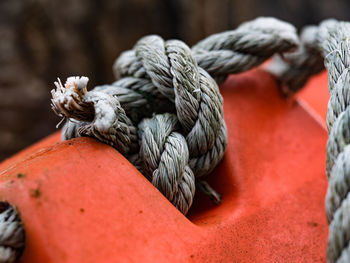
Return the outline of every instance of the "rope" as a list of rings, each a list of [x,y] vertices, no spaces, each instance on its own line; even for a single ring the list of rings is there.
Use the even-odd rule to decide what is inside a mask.
[[[296,28],[290,24],[271,17],[261,17],[254,20],[241,24],[236,30],[224,32],[212,35],[196,44],[192,49],[199,66],[206,70],[210,74],[220,83],[224,81],[229,74],[236,74],[250,69],[259,65],[276,53],[283,53],[297,47],[299,41],[296,35]]]
[[[275,53],[283,53],[289,51],[297,46],[299,41],[296,34],[296,29],[290,24],[271,17],[261,17],[256,19],[242,24],[235,30],[212,35],[201,41],[192,47],[192,53],[198,65],[210,74],[219,83],[223,82],[229,74],[236,74],[250,69],[259,65],[265,61]],[[137,44],[133,50],[123,52],[115,62],[113,68],[117,80],[128,76],[132,76],[138,79],[149,79],[146,69],[137,53]],[[162,44],[155,47],[155,49],[163,49]],[[170,88],[170,98],[173,96]],[[160,61],[167,63],[166,59]]]
[[[164,41],[161,37],[153,35],[142,38],[136,44],[133,50],[123,52],[114,65],[114,72],[118,80],[112,84],[95,87],[92,91],[87,92],[87,78],[68,78],[64,86],[59,81],[55,83],[57,89],[52,91],[52,106],[55,112],[67,120],[62,133],[62,139],[68,139],[81,136],[89,136],[111,145],[123,154],[185,215],[192,203],[195,187],[195,178],[209,174],[222,159],[227,145],[227,132],[223,114],[223,100],[216,81],[223,81],[228,74],[242,72],[260,64],[274,54],[288,51],[296,47],[298,41],[295,28],[289,24],[272,18],[260,18],[243,24],[235,30],[211,36],[200,42],[191,49],[183,42],[176,40]],[[219,204],[220,196],[206,183],[196,178],[198,186]],[[135,132],[138,124],[139,134]]]
[[[20,218],[15,208],[7,202],[0,202],[0,263],[11,263],[15,262],[20,257],[23,252],[25,244],[25,234],[23,226]]]
[[[339,22],[335,20],[326,20],[318,26],[307,27],[303,32],[301,36],[303,45],[295,53],[287,55],[284,61],[279,58],[273,61],[273,65],[269,68],[278,68],[278,64],[281,66],[280,71],[273,71],[281,80],[285,85],[286,93],[293,93],[300,89],[310,76],[318,72],[322,69],[318,61],[324,58],[325,62],[325,66],[328,72],[328,87],[330,95],[327,114],[327,124],[329,136],[327,144],[327,150],[326,173],[328,180],[328,188],[326,198],[326,211],[329,224],[329,233],[327,251],[327,258],[328,262],[350,262],[350,176],[350,71],[350,23],[343,22]]]
[[[69,137],[69,135],[89,136],[97,139],[116,148],[123,154],[128,154],[136,151],[138,148],[136,129],[116,98],[102,92],[95,91],[87,92],[86,87],[89,78],[84,77],[80,78],[76,77],[69,77],[64,87],[59,79],[55,84],[57,89],[52,91],[52,106],[54,111],[59,115],[80,121],[74,124],[66,124],[63,137]]]
[[[194,175],[188,163],[189,159],[189,154],[187,144],[185,138],[179,133],[175,131],[179,129],[177,116],[167,113],[166,114],[156,115],[150,119],[144,119],[139,125],[139,135],[141,148],[139,154],[142,161],[144,175],[149,178],[153,185],[157,187],[170,202],[183,213],[186,214],[192,203],[195,190]]]
[[[324,67],[323,64],[323,57],[318,47],[316,34],[317,36],[318,26],[307,26],[301,31],[300,38],[300,43],[296,51],[283,54],[283,57],[279,55],[274,55],[272,62],[265,67],[267,71],[278,77],[278,78],[283,84],[280,89],[286,96],[290,96],[300,90],[306,83],[310,77],[322,71]]]

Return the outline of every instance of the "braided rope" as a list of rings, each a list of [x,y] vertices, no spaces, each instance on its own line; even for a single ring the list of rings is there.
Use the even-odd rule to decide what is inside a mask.
[[[23,226],[20,218],[15,208],[7,202],[0,202],[0,263],[11,263],[15,262],[20,257],[23,252],[25,244],[25,234]]]
[[[114,65],[114,72],[118,80],[114,84],[95,87],[91,92],[86,90],[87,78],[68,78],[64,87],[60,82],[56,83],[56,90],[52,90],[52,107],[56,113],[68,120],[63,128],[62,138],[67,139],[80,136],[90,136],[113,146],[126,156],[184,215],[192,204],[195,186],[194,178],[209,174],[222,159],[227,145],[227,133],[223,114],[223,100],[216,82],[224,80],[228,74],[241,72],[260,64],[275,53],[286,52],[297,46],[298,41],[295,28],[289,24],[272,18],[260,18],[243,24],[235,30],[212,36],[200,42],[191,49],[183,42],[176,40],[164,41],[161,37],[153,35],[145,37],[138,41],[133,50],[123,52]],[[220,196],[202,181],[199,185],[218,203]],[[138,146],[136,128],[139,122],[139,131]],[[145,119],[155,113],[159,113],[149,119]],[[166,112],[177,114],[159,114]]]
[[[287,55],[284,61],[280,59],[274,61],[270,68],[277,68],[281,66],[280,70],[274,72],[281,80],[285,85],[287,93],[293,93],[300,89],[310,76],[320,71],[321,67],[317,62],[324,58],[325,64],[328,74],[328,87],[330,95],[327,114],[327,124],[329,136],[327,143],[327,150],[326,173],[328,180],[328,188],[325,201],[327,217],[329,224],[329,232],[327,252],[327,258],[328,262],[350,262],[350,161],[350,52],[350,23],[343,22],[339,22],[335,20],[326,20],[319,25],[306,28],[302,34],[304,46],[294,53]],[[302,74],[298,75],[299,72],[303,72]]]

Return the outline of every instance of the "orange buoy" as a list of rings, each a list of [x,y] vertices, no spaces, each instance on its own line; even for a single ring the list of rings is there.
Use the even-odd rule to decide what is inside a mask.
[[[253,70],[248,72],[230,77],[221,88],[224,99],[225,118],[227,123],[229,144],[223,160],[207,179],[214,188],[222,194],[222,204],[218,206],[213,204],[200,193],[196,193],[194,203],[187,217],[182,214],[115,149],[89,138],[80,138],[59,143],[59,133],[50,137],[9,159],[0,165],[0,197],[17,206],[25,226],[27,244],[21,262],[73,262],[77,263],[100,262],[254,262],[324,262],[328,229],[324,209],[324,198],[326,190],[325,163],[325,148],[327,133],[324,127],[309,110],[299,99],[284,99],[279,93],[275,79],[262,70]],[[327,86],[323,78],[318,85]]]
[[[298,97],[299,98],[307,103],[315,113],[319,115],[325,124],[327,112],[327,107],[329,99],[329,94],[327,84],[327,74],[325,70],[323,72],[310,79],[306,88],[303,89],[299,92]]]

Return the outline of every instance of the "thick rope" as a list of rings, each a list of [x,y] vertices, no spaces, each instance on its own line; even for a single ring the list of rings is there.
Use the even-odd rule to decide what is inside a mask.
[[[297,49],[293,52],[286,53],[282,56],[277,54],[273,57],[273,61],[265,67],[267,71],[278,77],[278,78],[282,83],[281,87],[282,91],[286,96],[290,96],[300,90],[306,83],[310,77],[322,71],[324,67],[323,62],[323,57],[318,47],[318,41],[316,36],[318,30],[318,26],[308,26],[302,29],[300,36],[300,43]]]
[[[165,41],[158,36],[147,36],[138,41],[133,50],[124,52],[114,65],[115,74],[120,79],[111,85],[100,86],[87,93],[86,88],[87,82],[85,78],[69,78],[64,87],[60,82],[56,83],[56,90],[52,91],[52,104],[55,112],[68,120],[63,129],[62,138],[67,139],[79,136],[90,136],[111,145],[120,151],[177,207],[186,214],[192,202],[194,190],[194,178],[208,174],[213,170],[223,157],[227,144],[227,133],[223,113],[223,102],[217,84],[207,71],[217,80],[224,80],[228,74],[241,72],[258,65],[275,53],[289,51],[298,44],[294,26],[271,18],[260,18],[244,24],[236,30],[205,39],[191,49],[181,41],[175,40]],[[171,112],[177,115],[157,115],[140,123],[139,132],[140,151],[138,153],[136,127],[141,120],[153,114]],[[203,182],[198,184],[218,202],[220,196]],[[179,127],[174,127],[168,123],[178,123]],[[165,128],[168,133],[158,134]]]
[[[114,97],[102,92],[93,91],[87,92],[86,87],[88,79],[85,77],[80,78],[76,77],[72,77],[67,79],[64,87],[60,81],[55,82],[56,90],[52,90],[52,105],[53,109],[57,114],[79,122],[72,124],[66,124],[63,136],[69,138],[70,135],[88,136],[93,137],[103,142],[112,146],[117,149],[123,154],[130,154],[136,152],[138,148],[136,129],[125,113],[118,100]]]
[[[151,117],[153,113],[160,113],[165,112],[176,113],[175,105],[169,100],[165,100],[158,90],[149,80],[145,79],[139,79],[132,77],[126,77],[109,85],[98,86],[94,88],[94,91],[101,91],[110,95],[117,97],[122,107],[133,122],[134,123],[138,123],[145,117]]]
[[[150,119],[144,119],[139,125],[140,142],[141,147],[139,155],[142,161],[144,175],[149,178],[153,185],[162,192],[165,197],[175,205],[182,213],[186,214],[192,203],[195,191],[194,175],[188,164],[189,158],[189,154],[187,144],[185,138],[179,133],[175,131],[179,129],[177,115],[167,114],[156,115]]]
[[[235,30],[224,32],[212,35],[201,41],[192,47],[193,52],[199,66],[203,68],[219,82],[223,82],[229,74],[236,74],[250,69],[259,65],[276,53],[283,53],[297,47],[299,42],[296,33],[295,27],[290,24],[271,17],[260,17],[256,19],[242,24]]]
[[[293,59],[286,58],[281,69],[277,74],[285,85],[288,93],[292,93],[300,89],[310,76],[321,70],[321,66],[317,64],[321,57],[325,59],[325,66],[328,72],[328,87],[330,95],[327,114],[327,124],[329,136],[327,144],[327,152],[326,173],[328,180],[328,188],[326,198],[326,207],[327,217],[329,224],[329,232],[327,252],[327,258],[328,262],[350,262],[350,155],[350,51],[350,23],[343,22],[339,22],[335,20],[326,20],[317,27],[315,26],[307,28],[302,35],[305,45],[295,53],[289,56]],[[305,72],[299,75],[298,72]]]
[[[283,53],[289,51],[297,46],[299,41],[297,36],[295,27],[290,24],[271,17],[261,17],[254,20],[244,23],[234,30],[212,35],[201,41],[192,47],[193,55],[198,65],[206,71],[216,80],[223,81],[230,74],[243,72],[259,65],[276,53]],[[134,49],[122,53],[113,66],[114,73],[117,79],[124,77],[131,76],[141,79],[149,79],[145,66],[137,54],[137,44]],[[163,50],[162,45],[153,48]],[[160,83],[152,79],[155,86]],[[164,62],[166,66],[166,59],[158,61],[161,63]],[[168,97],[172,98],[172,93]]]
[[[25,233],[23,225],[21,220],[15,208],[7,202],[0,202],[0,263],[11,263],[16,262],[23,252],[25,245]]]

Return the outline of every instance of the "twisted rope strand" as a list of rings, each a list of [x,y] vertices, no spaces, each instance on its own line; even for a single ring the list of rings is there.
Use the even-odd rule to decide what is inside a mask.
[[[298,91],[303,87],[310,77],[322,71],[324,67],[323,62],[323,57],[320,51],[317,43],[318,43],[316,36],[318,30],[318,26],[308,26],[302,29],[300,36],[300,44],[297,49],[293,52],[283,54],[283,57],[277,54],[273,58],[272,62],[265,67],[267,71],[278,77],[278,78],[283,84],[281,87],[283,94],[290,96]]]
[[[244,23],[235,30],[212,35],[201,41],[192,47],[193,55],[199,66],[209,73],[215,80],[223,81],[229,74],[242,72],[257,66],[276,53],[283,53],[291,50],[298,45],[298,40],[295,27],[290,24],[271,17],[261,17],[254,20]],[[113,68],[115,76],[119,79],[123,77],[130,76],[141,78],[148,78],[145,67],[137,54],[136,45],[134,49],[122,53],[120,57],[115,62]],[[158,50],[162,50],[161,45]]]
[[[163,99],[165,98],[152,83],[145,79],[140,79],[133,77],[126,77],[122,79],[109,85],[104,85],[96,87],[92,90],[106,93],[115,97],[118,99],[122,107],[125,111],[128,117],[135,123],[139,123],[143,118],[147,117],[151,117],[153,113],[157,113],[168,112],[175,113],[176,111],[174,105],[171,101]]]
[[[350,31],[350,23],[338,22],[332,20],[321,24],[319,37],[322,50],[325,57],[325,65],[328,72],[330,97],[327,114],[327,122],[329,133],[329,139],[327,145],[327,172],[329,183],[326,198],[326,209],[329,222],[329,234],[327,252],[327,257],[329,262],[347,262],[350,257],[350,250],[347,248],[350,240],[350,228],[349,211],[350,197],[348,194],[350,191],[350,186],[349,182],[350,178],[349,167],[350,150],[349,137],[349,109],[350,101],[349,96],[350,82],[349,67],[350,55],[349,51]]]
[[[327,124],[329,136],[327,143],[327,150],[326,173],[328,180],[328,187],[325,201],[327,217],[329,224],[329,232],[327,252],[327,258],[328,262],[350,262],[350,212],[350,161],[350,52],[350,23],[336,21],[332,19],[323,22],[318,26],[307,27],[302,34],[302,40],[303,46],[293,54],[286,55],[281,68],[277,74],[286,85],[287,92],[292,93],[297,91],[307,80],[312,75],[321,70],[318,60],[324,57],[324,64],[328,73],[328,87],[330,96],[327,113]],[[283,60],[281,60],[277,63],[275,59],[273,67]],[[304,71],[301,75],[297,73]]]
[[[25,232],[23,227],[22,222],[15,208],[7,202],[0,202],[0,263],[11,263],[16,262],[23,252],[25,245]]]
[[[139,155],[142,160],[144,175],[148,177],[154,186],[183,213],[186,214],[192,203],[195,191],[194,176],[192,171],[188,164],[189,156],[186,140],[180,133],[176,132],[178,128],[178,121],[176,116],[171,114],[156,115],[150,119],[144,119],[139,125],[140,142],[141,147]]]

